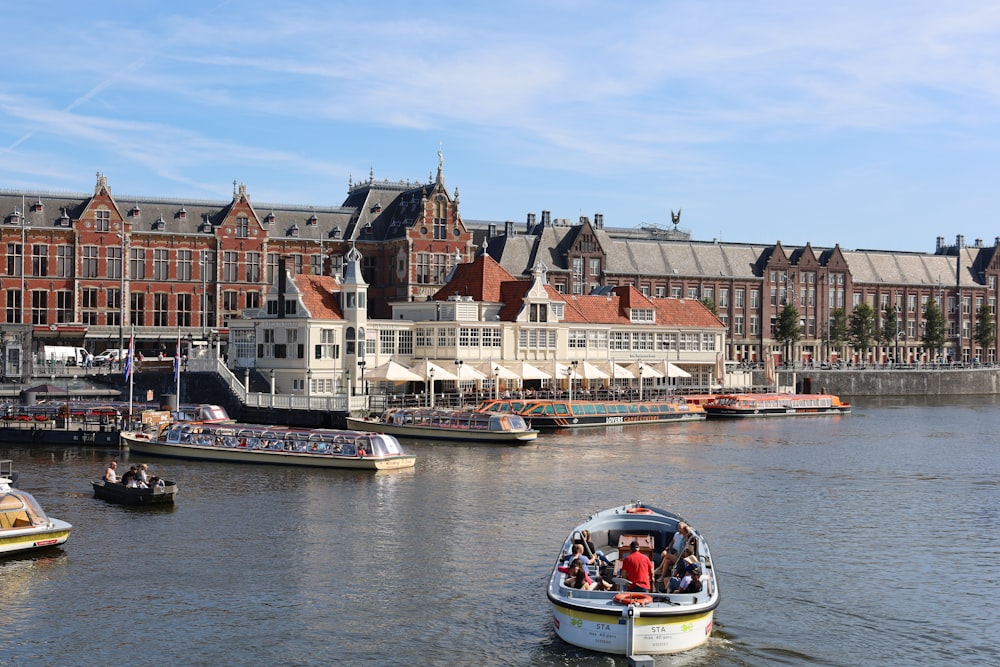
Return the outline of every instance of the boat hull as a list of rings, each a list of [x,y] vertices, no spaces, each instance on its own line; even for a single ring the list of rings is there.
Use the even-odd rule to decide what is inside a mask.
[[[398,437],[483,443],[525,444],[537,439],[538,432],[534,430],[512,432],[468,430],[452,428],[437,428],[429,426],[401,425],[380,421],[347,417],[347,425],[349,429],[390,434]]]
[[[695,413],[681,413],[662,415],[645,415],[641,414],[633,415],[576,415],[564,417],[545,417],[525,416],[530,420],[532,427],[544,430],[555,429],[595,427],[618,425],[649,424],[657,424],[696,421],[702,421],[706,419],[706,415],[702,412]]]
[[[194,445],[166,443],[145,437],[142,433],[122,432],[121,438],[124,445],[134,452],[156,456],[197,460],[281,465],[290,466],[379,470],[388,470],[414,467],[416,458],[412,455],[403,455],[383,457],[342,457],[312,454],[303,452],[265,451],[240,448],[224,448]]]
[[[122,505],[152,505],[173,504],[177,491],[176,482],[166,481],[164,487],[143,488],[130,488],[120,484],[109,484],[102,480],[92,482],[95,498]]]
[[[63,544],[68,540],[73,527],[68,523],[58,519],[49,518],[48,524],[17,530],[4,530],[0,535],[0,556],[19,554],[49,548]]]
[[[525,419],[533,429],[546,430],[640,424],[651,424],[700,421],[707,419],[702,406],[684,403],[658,402],[570,401],[542,399],[498,399],[482,401],[476,411],[519,415]]]
[[[626,618],[629,608],[618,606],[603,613],[579,610],[553,601],[553,624],[556,633],[563,641],[582,648],[607,653],[626,654],[628,649],[628,624]],[[683,615],[669,616],[642,615],[642,608],[637,607],[633,609],[641,615],[633,623],[632,654],[657,654],[676,653],[690,650],[704,643],[709,639],[713,626],[714,611]]]

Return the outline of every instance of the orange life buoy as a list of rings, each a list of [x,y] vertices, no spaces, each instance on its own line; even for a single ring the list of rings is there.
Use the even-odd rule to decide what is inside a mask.
[[[642,507],[636,507],[634,508],[630,508],[626,510],[627,513],[632,514],[638,514],[649,515],[654,514],[654,511],[648,508]]]
[[[614,598],[614,602],[618,604],[631,605],[637,605],[641,606],[650,604],[653,600],[652,596],[642,593],[619,593]]]

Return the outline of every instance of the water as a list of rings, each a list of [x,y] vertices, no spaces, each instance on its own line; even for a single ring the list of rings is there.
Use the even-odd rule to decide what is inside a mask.
[[[547,436],[524,448],[409,444],[420,456],[415,470],[382,473],[312,470],[151,459],[154,468],[181,485],[176,507],[129,509],[94,500],[89,485],[116,450],[0,447],[0,457],[14,459],[24,489],[33,492],[50,514],[76,526],[68,545],[43,557],[0,561],[0,665],[107,665],[150,660],[181,665],[259,664],[504,665],[626,665],[624,658],[594,654],[565,645],[553,635],[544,586],[557,549],[570,528],[595,510],[637,499],[679,512],[704,533],[713,551],[723,597],[710,643],[686,655],[657,657],[657,665],[910,665],[942,660],[958,665],[1000,664],[998,532],[1000,469],[994,443],[1000,428],[1000,397],[967,397],[955,399],[869,400],[848,416],[631,427]]]

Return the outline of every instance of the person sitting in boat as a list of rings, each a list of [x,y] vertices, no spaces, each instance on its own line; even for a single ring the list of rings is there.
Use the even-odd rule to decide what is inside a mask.
[[[148,472],[148,464],[141,464],[138,469],[137,474],[137,484],[138,488],[148,488],[154,484],[151,482],[151,478]]]
[[[117,462],[111,461],[108,466],[104,473],[103,480],[107,483],[118,483],[118,476],[116,471],[117,467]]]
[[[130,467],[130,469],[123,474],[120,481],[124,485],[130,488],[134,488],[136,486],[138,474],[138,466],[134,465]]]
[[[661,554],[660,565],[656,572],[656,581],[667,581],[671,575],[672,570],[680,558],[684,550],[684,546],[687,541],[693,537],[687,524],[683,522],[679,522],[670,544]]]
[[[574,545],[578,545],[582,546],[583,554],[591,560],[588,561],[592,564],[598,561],[605,565],[612,565],[611,561],[606,558],[603,552],[595,550],[594,543],[590,540],[591,536],[589,530],[585,529],[581,531],[580,536],[574,540]]]
[[[632,541],[630,545],[630,554],[624,558],[621,564],[620,571],[630,582],[627,591],[649,593],[651,588],[654,575],[654,567],[652,561],[640,551],[638,541]]]
[[[701,574],[701,569],[699,564],[695,563],[687,566],[684,576],[680,578],[671,578],[667,591],[669,593],[680,593],[684,594],[701,592],[702,586],[700,578]]]
[[[613,589],[614,583],[603,580],[599,575],[596,581],[591,579],[586,567],[581,559],[575,559],[567,566],[560,566],[558,569],[566,575],[563,582],[567,587],[585,590],[593,590],[598,589],[606,591]]]

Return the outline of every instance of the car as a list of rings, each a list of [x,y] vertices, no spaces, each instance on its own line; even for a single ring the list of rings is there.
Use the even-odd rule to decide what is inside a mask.
[[[115,349],[107,349],[94,357],[94,365],[97,366],[109,365],[117,363],[127,354],[127,350]]]

